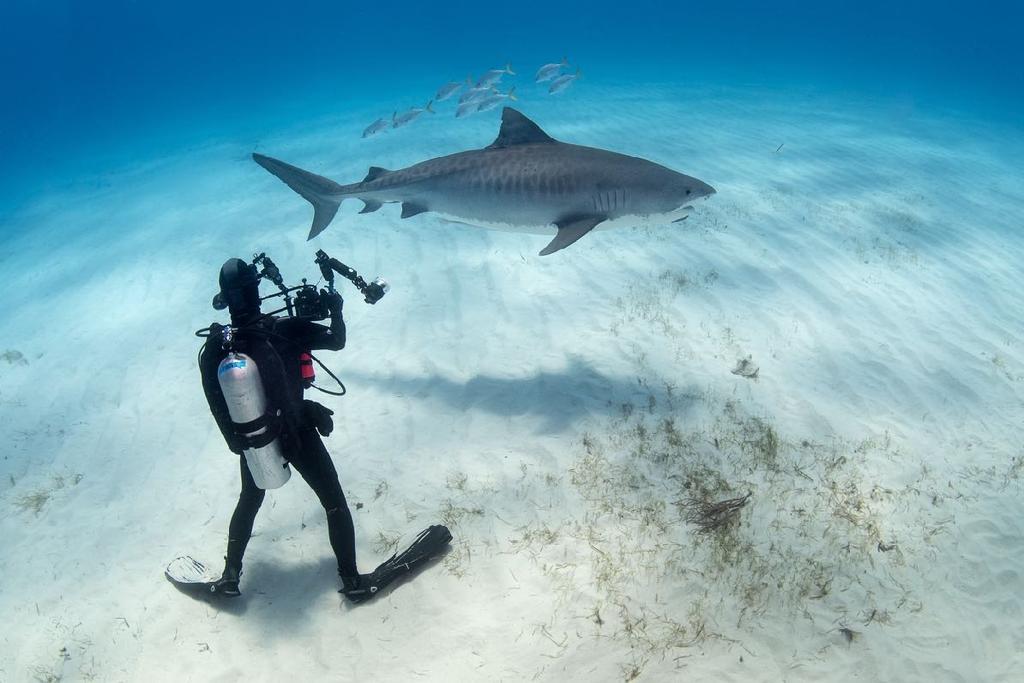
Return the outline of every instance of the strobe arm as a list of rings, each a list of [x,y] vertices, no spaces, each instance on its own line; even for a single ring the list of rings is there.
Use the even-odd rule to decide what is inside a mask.
[[[328,283],[328,290],[334,292],[334,272],[340,274],[352,283],[363,294],[365,303],[374,304],[382,298],[388,291],[388,286],[386,282],[379,278],[370,283],[366,282],[355,270],[335,258],[329,256],[322,250],[317,250],[315,261],[319,267],[324,278]]]

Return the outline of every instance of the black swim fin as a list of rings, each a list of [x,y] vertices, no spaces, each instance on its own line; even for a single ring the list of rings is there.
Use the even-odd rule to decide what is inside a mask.
[[[395,554],[376,568],[371,574],[361,575],[358,586],[347,587],[339,591],[345,595],[347,599],[356,604],[365,602],[375,597],[389,585],[404,575],[409,574],[443,553],[452,539],[449,529],[443,525],[432,525],[420,533],[414,541],[404,551]]]
[[[180,590],[194,597],[207,597],[211,596],[228,597],[237,597],[241,595],[239,588],[240,569],[227,567],[219,579],[202,563],[188,556],[181,556],[172,561],[165,570],[165,576],[170,581]]]

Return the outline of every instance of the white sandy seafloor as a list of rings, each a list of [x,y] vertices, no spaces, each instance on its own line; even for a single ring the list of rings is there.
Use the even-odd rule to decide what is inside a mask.
[[[887,680],[1016,681],[1024,667],[1024,445],[1021,132],[964,115],[891,102],[803,92],[602,87],[583,81],[558,102],[527,91],[520,107],[557,138],[644,156],[707,181],[719,191],[686,222],[666,228],[599,232],[548,258],[536,256],[548,238],[447,225],[428,214],[402,221],[395,206],[361,217],[353,201],[321,237],[306,244],[310,206],[246,157],[254,148],[346,183],[362,177],[368,165],[394,167],[491,142],[499,112],[457,122],[448,113],[366,141],[358,133],[380,113],[368,108],[243,140],[223,141],[73,183],[34,198],[6,220],[0,266],[6,307],[0,323],[0,428],[5,436],[0,499],[0,679],[7,680],[558,680]],[[349,396],[322,400],[335,410],[338,429],[328,440],[356,521],[361,570],[370,571],[402,539],[439,520],[452,527],[454,549],[439,563],[373,603],[352,609],[341,601],[322,509],[299,477],[268,495],[246,558],[242,599],[211,605],[178,593],[161,575],[166,562],[187,552],[219,568],[238,485],[237,461],[222,444],[199,387],[194,331],[219,317],[209,306],[222,261],[266,249],[289,281],[318,276],[311,257],[321,247],[369,277],[385,274],[394,288],[380,304],[367,307],[346,283],[349,348],[323,357],[348,384]],[[683,520],[685,502],[749,494],[736,524],[704,535]],[[730,372],[747,356],[760,370],[754,380]]]

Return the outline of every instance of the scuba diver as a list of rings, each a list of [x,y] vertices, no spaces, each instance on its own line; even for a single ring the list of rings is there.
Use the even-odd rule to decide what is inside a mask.
[[[452,536],[446,526],[435,524],[422,531],[405,550],[395,553],[369,574],[358,573],[353,519],[330,456],[321,438],[333,432],[333,412],[319,403],[302,398],[305,388],[314,387],[327,394],[345,395],[344,384],[311,353],[317,350],[342,350],[346,344],[346,328],[343,317],[343,300],[334,287],[334,273],[340,273],[361,291],[367,304],[376,304],[388,290],[387,282],[379,278],[368,284],[357,272],[320,250],[315,260],[328,287],[323,290],[305,282],[295,287],[286,286],[276,265],[264,254],[257,255],[251,264],[233,257],[223,264],[219,276],[220,290],[213,302],[215,309],[227,308],[232,322],[226,326],[215,323],[196,334],[207,339],[198,356],[202,385],[211,411],[230,450],[240,456],[241,492],[230,521],[224,569],[219,579],[207,575],[205,566],[188,556],[178,557],[164,573],[179,588],[228,597],[238,597],[243,557],[267,489],[281,487],[290,477],[290,466],[297,470],[319,499],[326,515],[330,544],[335,555],[342,586],[340,591],[350,602],[360,603],[375,597],[383,589],[447,551]],[[313,360],[340,384],[340,393],[314,385]],[[270,313],[261,312],[261,301],[282,295],[286,307]],[[261,298],[258,284],[263,277],[273,282],[280,292]],[[329,327],[316,322],[330,318]],[[287,318],[274,315],[287,310]]]
[[[319,291],[330,317],[330,327],[299,317],[277,318],[260,311],[259,274],[255,266],[235,257],[224,263],[219,274],[220,300],[227,305],[231,319],[230,328],[214,323],[200,357],[201,379],[209,406],[230,450],[240,456],[241,490],[229,527],[225,566],[220,579],[212,584],[210,590],[225,596],[238,597],[243,558],[266,488],[282,485],[258,486],[244,454],[247,449],[258,448],[275,439],[280,445],[280,455],[297,471],[316,494],[326,513],[329,541],[336,557],[343,595],[356,602],[366,592],[357,568],[353,519],[333,463],[320,435],[328,436],[333,428],[332,411],[313,401],[303,399],[305,380],[311,373],[310,350],[342,350],[346,343],[346,329],[343,317],[343,298],[335,291]],[[260,419],[243,425],[233,421],[218,376],[229,351],[243,353],[257,366],[268,409]],[[258,442],[250,436],[256,430],[263,436]]]

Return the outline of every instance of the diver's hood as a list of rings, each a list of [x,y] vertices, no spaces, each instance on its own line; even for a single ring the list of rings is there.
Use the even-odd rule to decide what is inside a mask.
[[[226,261],[221,268],[219,276],[220,293],[214,297],[213,306],[219,310],[227,307],[232,317],[243,317],[258,314],[260,310],[259,277],[255,266],[237,258],[233,258]]]

